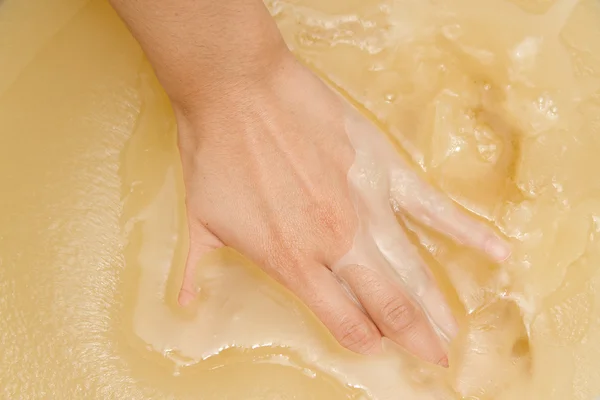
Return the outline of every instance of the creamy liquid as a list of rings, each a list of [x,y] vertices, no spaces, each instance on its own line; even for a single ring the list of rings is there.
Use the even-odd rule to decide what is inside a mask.
[[[600,1],[594,0],[380,0],[267,0],[288,42],[299,57],[358,104],[395,139],[401,151],[430,180],[464,206],[496,225],[514,244],[514,256],[500,267],[406,220],[453,304],[462,331],[453,343],[449,371],[421,364],[387,342],[384,356],[365,358],[342,350],[302,304],[231,250],[210,256],[199,271],[200,301],[184,311],[175,304],[187,247],[181,173],[175,143],[176,129],[170,107],[139,47],[104,0],[5,0],[0,7],[0,347],[0,398],[5,399],[448,399],[592,399],[600,394],[600,177]]]

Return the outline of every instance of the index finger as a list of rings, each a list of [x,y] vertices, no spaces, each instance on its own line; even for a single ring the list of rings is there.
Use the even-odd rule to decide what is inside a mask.
[[[419,178],[415,172],[401,166],[394,166],[390,174],[390,199],[396,212],[404,210],[420,222],[452,238],[457,242],[480,250],[484,252],[497,262],[503,262],[510,256],[511,252],[509,244],[495,232],[491,227],[469,215],[461,209],[447,196]]]

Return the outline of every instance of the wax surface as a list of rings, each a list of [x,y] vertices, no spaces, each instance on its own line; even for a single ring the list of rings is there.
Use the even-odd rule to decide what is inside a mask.
[[[351,0],[270,0],[266,1],[294,53],[359,106],[394,139],[402,155],[457,202],[498,227],[510,240],[515,254],[500,266],[409,221],[404,220],[451,301],[461,329],[452,345],[449,371],[421,364],[387,342],[385,354],[367,359],[342,350],[302,304],[230,249],[214,253],[199,268],[200,299],[187,310],[175,305],[187,248],[181,171],[175,141],[176,129],[170,106],[141,50],[107,3],[99,0],[0,0],[0,389],[0,398],[12,399],[412,399],[588,400],[600,396],[600,177],[600,2],[595,0]]]

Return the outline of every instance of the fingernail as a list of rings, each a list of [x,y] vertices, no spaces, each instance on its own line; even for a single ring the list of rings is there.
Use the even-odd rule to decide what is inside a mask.
[[[486,252],[494,259],[499,262],[502,262],[509,258],[511,254],[511,249],[509,245],[503,240],[497,237],[493,237],[488,240],[485,248]]]
[[[181,290],[178,297],[178,302],[181,307],[185,307],[189,305],[192,301],[194,299],[194,295],[188,291],[186,290]]]
[[[438,365],[443,366],[441,367],[448,368],[449,366],[449,361],[447,355],[445,355],[438,361]]]
[[[446,332],[445,332],[448,337],[448,340],[452,340],[458,335],[459,329],[458,324],[456,320],[452,314],[448,315],[450,316],[452,322],[447,325],[446,328]],[[452,313],[451,312],[449,309],[449,313]]]

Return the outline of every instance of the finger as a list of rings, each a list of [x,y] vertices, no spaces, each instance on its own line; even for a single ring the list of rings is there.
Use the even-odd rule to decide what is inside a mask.
[[[381,348],[381,334],[367,315],[361,311],[359,307],[351,298],[331,271],[319,263],[309,268],[303,278],[281,282],[305,303],[332,334],[341,345],[355,352],[363,354],[372,354],[378,352]]]
[[[388,210],[377,215],[377,219],[371,221],[370,238],[363,237],[361,241],[354,243],[364,243],[370,240],[375,245],[375,249],[369,252],[368,258],[363,258],[358,264],[381,267],[377,272],[404,290],[422,307],[436,329],[448,341],[454,338],[458,330],[456,321],[445,299],[427,265],[419,253],[418,249],[410,240],[402,228],[396,221],[393,214]]]
[[[418,307],[401,291],[399,287],[388,280],[382,275],[369,268],[361,266],[348,266],[341,271],[343,279],[347,282],[358,299],[365,308],[383,335],[400,345],[412,354],[426,361],[448,367],[447,355],[439,338],[434,331],[422,310]]]
[[[215,236],[203,225],[199,223],[195,223],[191,222],[189,230],[190,238],[190,245],[185,268],[183,281],[178,298],[178,302],[181,306],[185,306],[195,299],[198,293],[197,285],[195,283],[196,268],[199,261],[203,256],[210,252],[219,248],[223,247],[223,243]]]
[[[430,227],[452,238],[459,243],[478,249],[486,253],[493,259],[499,262],[506,260],[511,255],[511,249],[507,242],[497,235],[492,228],[468,215],[463,211],[449,198],[420,179],[416,173],[402,167],[397,167],[391,171],[390,197],[392,202],[397,210],[403,209],[416,219]]]

